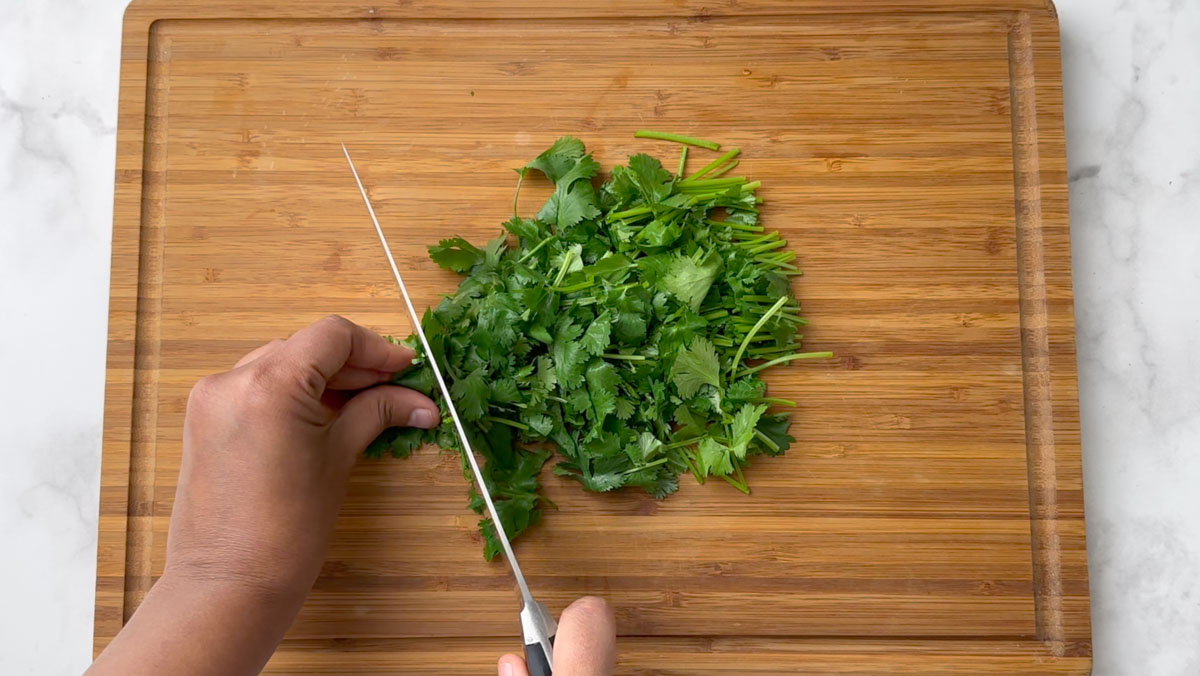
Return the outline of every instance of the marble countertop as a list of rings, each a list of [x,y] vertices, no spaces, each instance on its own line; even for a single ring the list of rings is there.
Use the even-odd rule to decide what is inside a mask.
[[[1096,674],[1200,675],[1200,77],[1200,0],[1060,0],[1083,434]],[[0,556],[0,578],[10,581],[0,607],[0,674],[76,674],[90,662],[121,14],[128,0],[0,0],[0,315],[7,318],[0,334],[0,369],[7,381],[0,394],[0,540],[15,547]]]

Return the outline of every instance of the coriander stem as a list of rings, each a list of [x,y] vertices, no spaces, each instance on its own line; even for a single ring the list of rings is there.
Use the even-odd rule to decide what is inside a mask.
[[[776,232],[772,230],[772,232],[761,235],[748,240],[738,242],[738,246],[748,247],[752,247],[766,241],[770,240],[773,236],[777,236]]]
[[[634,135],[635,138],[642,138],[667,141],[691,145],[714,151],[721,149],[719,143],[678,134],[648,130],[637,130]]]
[[[789,300],[787,296],[781,296],[770,309],[765,312],[753,326],[745,338],[744,338],[731,363],[729,371],[731,378],[749,344],[750,340],[774,314],[778,312],[783,305]]]
[[[631,468],[621,473],[624,475],[628,475],[636,472],[655,467],[664,463],[667,462],[668,458],[664,457],[650,463],[637,467]]]
[[[729,312],[724,309],[719,309],[714,311],[706,313],[701,315],[704,319],[713,320],[728,316]]]
[[[524,431],[528,431],[529,427],[521,423],[494,416],[484,416],[484,419],[494,422],[510,426]]]
[[[522,263],[539,250],[547,243],[551,240],[556,238],[556,235],[550,235],[537,244],[534,248],[525,253],[518,261],[518,263]]]
[[[514,218],[518,218],[518,204],[519,196],[524,179],[527,172],[527,168],[523,168],[518,171],[519,177],[513,200],[513,214]]]
[[[779,446],[775,442],[759,430],[756,427],[755,432],[755,436],[766,445],[773,451],[779,451]]]
[[[733,462],[735,471],[737,475],[739,482],[744,486],[746,486],[746,490],[747,494],[749,493],[748,486],[741,468],[740,464],[735,458]]]
[[[704,437],[695,437],[693,438],[687,439],[680,441],[674,442],[670,444],[664,445],[664,449],[671,449],[685,447],[700,442]]]
[[[794,407],[798,404],[791,400],[779,398],[765,397],[751,399],[752,403],[763,403]]]
[[[709,220],[710,224],[729,227],[736,230],[741,230],[751,232],[761,232],[765,229],[764,226],[756,225],[750,225],[726,221]]]
[[[601,356],[608,359],[632,361],[644,361],[648,358],[643,355],[627,355],[615,353],[603,353]]]
[[[824,351],[822,352],[796,353],[776,358],[753,367],[744,369],[736,374],[737,377],[753,374],[770,367],[799,359],[828,358],[833,357],[833,352]]]
[[[687,178],[684,182],[696,180],[701,178],[719,167],[726,162],[736,157],[740,152],[740,148],[734,147],[724,154],[711,162],[699,171]]]
[[[741,188],[741,193],[747,193],[752,192],[760,187],[761,187],[761,181],[756,181],[745,184]]]
[[[788,245],[787,242],[783,240],[775,240],[777,241],[763,243],[748,250],[748,253],[752,255],[759,254]]]
[[[558,403],[565,404],[567,403],[567,400],[553,395],[547,395],[547,399]]]
[[[748,350],[746,354],[751,358],[764,359],[767,355],[793,351],[800,347],[798,344],[788,344],[780,346],[772,346],[757,348],[752,348]]]
[[[634,216],[651,213],[652,209],[650,205],[644,205],[639,207],[635,207],[619,212],[611,212],[607,215],[606,219],[611,222]]]
[[[595,285],[594,279],[582,282],[566,287],[554,287],[553,290],[565,294],[580,291],[591,287]]]
[[[737,166],[740,162],[739,160],[735,160],[716,171],[710,174],[710,178],[716,178],[728,172]]]
[[[677,178],[682,178],[685,170],[689,147],[685,144],[682,148],[677,171],[676,174]]]
[[[568,249],[562,263],[559,271],[551,288],[558,287],[562,280],[565,276],[569,267],[573,260],[575,253],[573,249]]]
[[[737,482],[736,480],[731,477],[727,475],[721,475],[721,478],[745,494],[749,495],[750,493],[749,487],[742,483]]]

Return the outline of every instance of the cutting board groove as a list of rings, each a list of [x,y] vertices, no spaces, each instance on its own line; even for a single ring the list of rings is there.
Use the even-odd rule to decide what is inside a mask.
[[[96,650],[110,641],[160,574],[181,449],[182,412],[190,384],[256,346],[331,311],[395,335],[409,331],[335,148],[343,140],[355,150],[401,264],[412,272],[418,305],[433,302],[455,282],[428,262],[422,245],[450,233],[481,239],[496,230],[512,195],[511,171],[563,132],[581,136],[605,167],[636,151],[667,155],[674,149],[631,139],[632,129],[651,126],[716,138],[744,149],[743,169],[764,181],[765,223],[784,231],[808,273],[797,288],[811,321],[805,341],[839,358],[772,373],[773,392],[798,401],[793,452],[751,468],[752,496],[691,484],[662,504],[638,494],[591,495],[546,473],[546,493],[561,507],[517,546],[532,583],[555,610],[584,592],[604,595],[617,607],[624,673],[1087,673],[1091,651],[1056,17],[1043,2],[863,1],[848,9],[826,1],[656,2],[610,0],[579,10],[547,0],[380,4],[136,0],[125,16],[96,617]],[[482,563],[456,460],[429,451],[403,462],[362,463],[356,470],[326,568],[268,671],[275,673],[483,673],[516,643],[511,582],[502,567]],[[529,191],[520,208],[534,209],[539,196]]]

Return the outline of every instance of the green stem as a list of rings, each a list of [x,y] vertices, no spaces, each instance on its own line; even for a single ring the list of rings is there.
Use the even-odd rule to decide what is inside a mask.
[[[737,230],[741,230],[749,232],[764,232],[764,226],[744,224],[726,221],[709,220],[709,223],[713,225],[724,226]]]
[[[756,256],[756,260],[778,262],[786,262],[795,258],[797,254],[793,251],[787,251],[785,252],[776,252],[768,254],[760,254]]]
[[[519,259],[517,263],[522,263],[539,250],[547,243],[557,237],[556,235],[550,235],[537,244],[534,248],[530,250]]]
[[[727,475],[721,475],[721,478],[745,494],[749,495],[750,493],[749,487],[742,483],[737,482],[736,480],[731,477]]]
[[[521,189],[527,170],[526,168],[523,168],[518,171],[519,177],[518,182],[514,196],[513,205],[513,214],[514,218],[518,218],[518,202]]]
[[[595,285],[594,279],[582,282],[566,287],[554,287],[552,290],[565,294],[576,292],[589,288]]]
[[[724,309],[721,309],[710,312],[701,315],[704,319],[709,320],[713,320],[721,318],[729,315],[728,311]]]
[[[764,397],[751,399],[751,402],[756,403],[764,403],[785,406],[793,407],[797,406],[797,402],[790,400],[780,398]]]
[[[612,212],[607,215],[607,220],[611,222],[634,216],[651,213],[652,207],[648,205],[644,205],[639,207],[635,207],[619,212]]]
[[[650,463],[637,467],[632,468],[622,473],[624,475],[628,475],[636,472],[655,467],[667,462],[668,458],[664,457]]]
[[[725,178],[694,180],[689,180],[681,186],[681,189],[694,189],[724,187],[736,185],[745,185],[748,181],[743,177],[730,177]]]
[[[631,361],[644,361],[648,358],[643,355],[628,355],[613,353],[604,353],[600,356],[609,359]]]
[[[709,178],[716,178],[728,172],[737,166],[741,161],[735,160],[728,164],[718,170],[711,173]]]
[[[676,448],[685,447],[700,442],[704,437],[695,437],[693,438],[687,439],[680,441],[674,442],[670,444],[664,445],[664,449],[668,450]]]
[[[733,463],[735,471],[737,475],[739,481],[742,485],[747,487],[747,494],[749,493],[748,488],[748,484],[746,480],[742,471],[740,463],[735,459]]]
[[[750,249],[747,253],[754,255],[764,253],[781,247],[786,246],[787,242],[783,240],[778,240],[776,241],[764,243]]]
[[[565,256],[559,271],[551,288],[558,287],[562,280],[565,276],[570,265],[573,261],[574,255],[574,249],[568,249]]]
[[[766,445],[773,451],[779,451],[779,446],[775,442],[759,430],[756,427],[755,432],[755,436]]]
[[[687,145],[682,146],[677,172],[676,173],[677,178],[682,178],[686,167],[686,163],[689,149]]]
[[[761,181],[756,181],[742,185],[741,190],[742,193],[747,193],[752,192],[761,186]]]
[[[833,357],[833,352],[819,352],[797,353],[776,358],[753,367],[744,369],[736,374],[736,377],[740,377],[758,372],[775,365],[781,364],[800,359],[829,358]]]
[[[510,426],[524,431],[528,431],[529,427],[521,423],[489,415],[484,417],[486,420]]]
[[[768,355],[794,351],[801,346],[793,343],[780,346],[773,346],[757,348],[752,348],[747,351],[748,358],[766,359]]]
[[[740,152],[739,148],[734,147],[724,154],[711,162],[699,171],[687,178],[684,182],[698,180],[710,172],[720,167],[726,162],[736,157]]]
[[[661,140],[691,145],[715,151],[720,149],[720,144],[718,143],[678,134],[648,130],[638,130],[634,134],[635,138],[641,138]]]
[[[729,372],[732,377],[735,370],[747,348],[750,340],[774,314],[778,312],[783,305],[789,300],[787,296],[781,296],[777,302],[765,313],[761,316],[747,335],[743,340],[730,366]]]
[[[738,241],[738,246],[747,247],[752,247],[771,240],[778,236],[777,232],[773,231],[744,241]]]

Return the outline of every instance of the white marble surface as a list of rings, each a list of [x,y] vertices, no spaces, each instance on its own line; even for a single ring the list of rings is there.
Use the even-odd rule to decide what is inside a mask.
[[[1060,0],[1072,210],[1096,674],[1200,675],[1200,76],[1200,0]],[[7,381],[0,391],[0,540],[10,547],[0,555],[0,579],[7,581],[0,603],[0,674],[74,674],[89,662],[90,649],[120,24],[125,0],[0,0],[0,318],[0,371]]]

